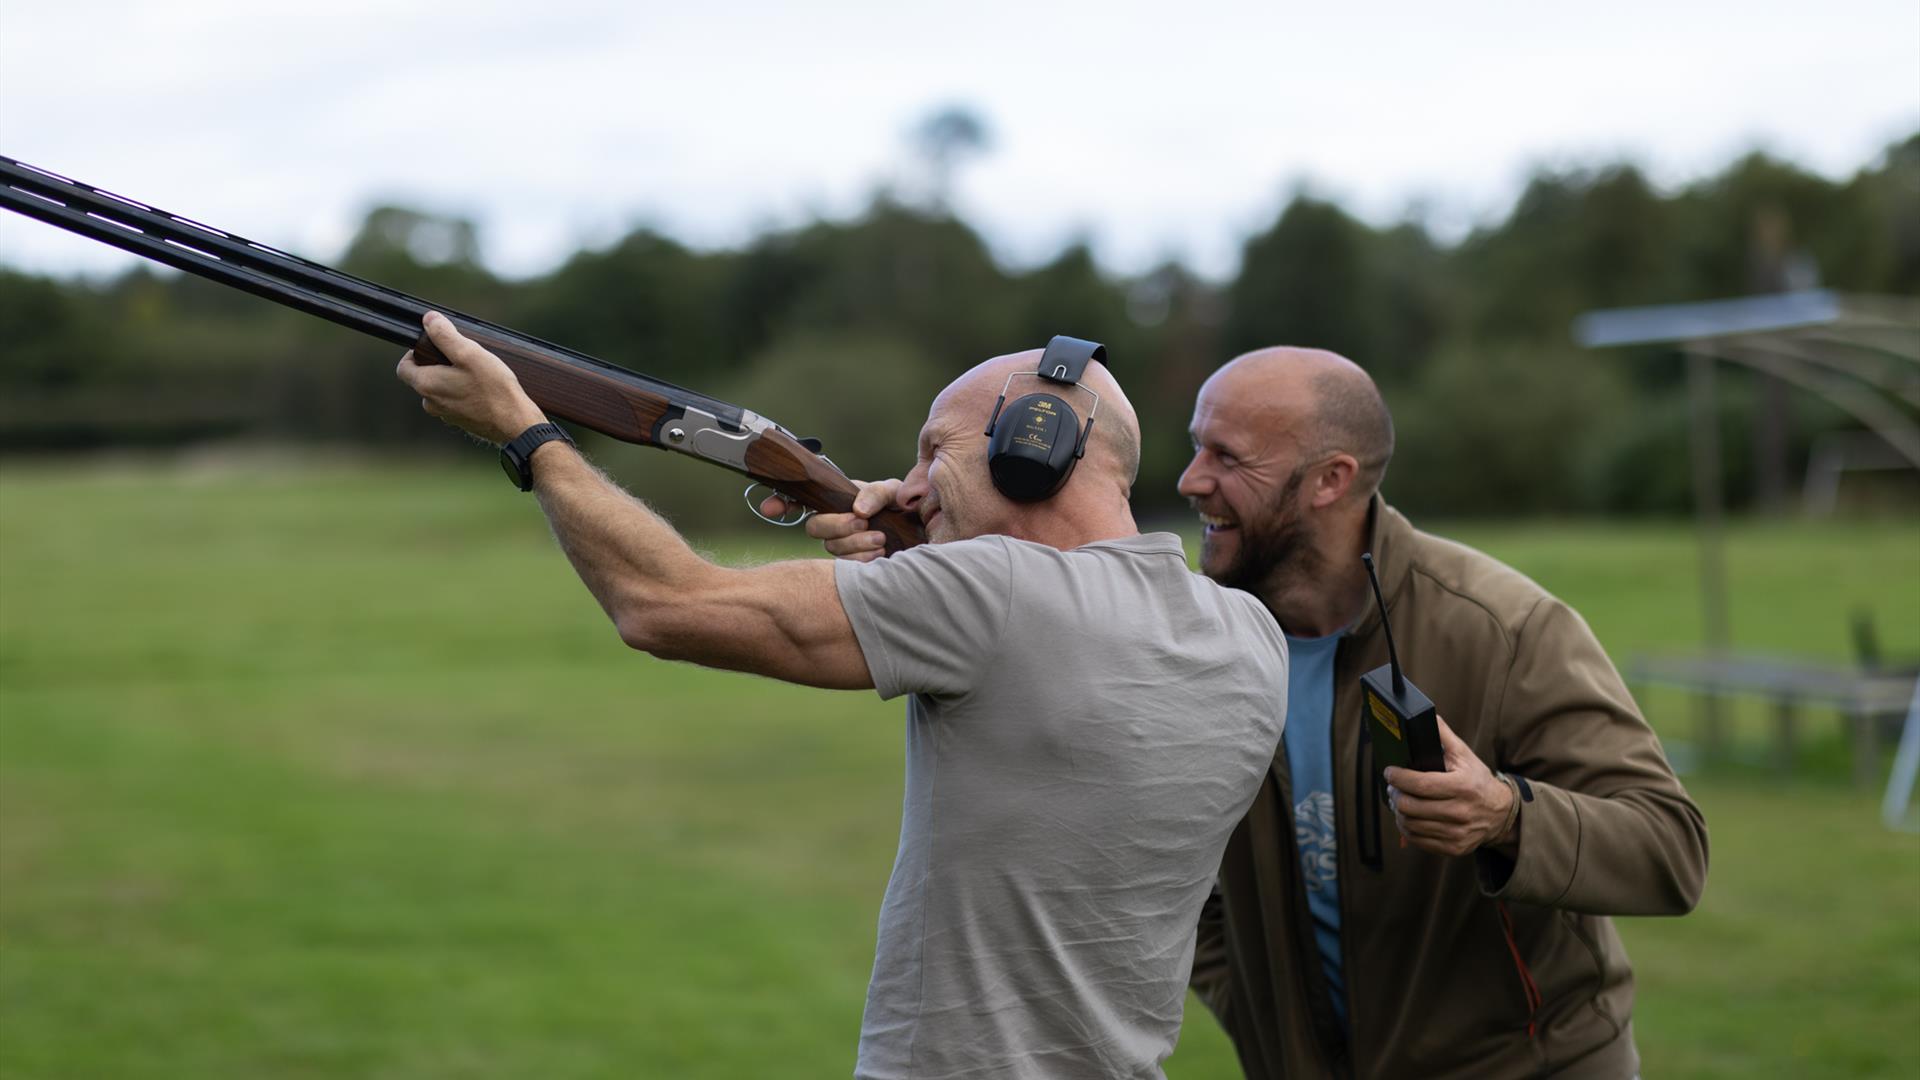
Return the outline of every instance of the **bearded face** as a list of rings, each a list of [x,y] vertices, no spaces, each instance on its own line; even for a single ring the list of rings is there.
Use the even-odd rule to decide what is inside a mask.
[[[1203,538],[1202,567],[1204,574],[1225,586],[1255,592],[1300,568],[1297,564],[1312,556],[1307,524],[1297,506],[1307,467],[1295,468],[1272,499],[1242,517],[1228,530],[1209,526]]]

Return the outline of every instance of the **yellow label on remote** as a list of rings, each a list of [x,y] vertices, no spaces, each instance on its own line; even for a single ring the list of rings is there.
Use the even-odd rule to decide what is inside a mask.
[[[1366,695],[1368,705],[1374,718],[1398,741],[1405,741],[1397,715],[1384,701],[1369,691]]]

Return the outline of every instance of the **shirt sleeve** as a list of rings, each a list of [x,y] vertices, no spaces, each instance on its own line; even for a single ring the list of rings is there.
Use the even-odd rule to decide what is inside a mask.
[[[836,561],[835,584],[880,697],[888,700],[911,692],[954,697],[971,690],[999,648],[1010,609],[1011,555],[1006,538],[995,536],[938,544],[924,544],[872,562]]]

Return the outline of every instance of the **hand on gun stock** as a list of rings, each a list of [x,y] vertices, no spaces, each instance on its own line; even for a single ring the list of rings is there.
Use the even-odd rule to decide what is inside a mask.
[[[818,513],[806,519],[805,528],[808,535],[823,542],[828,554],[857,561],[870,561],[885,555],[886,534],[870,529],[872,515],[887,509],[903,510],[895,501],[902,482],[896,478],[875,482],[860,482],[852,513]],[[764,515],[778,518],[796,508],[780,496],[775,494],[763,501],[759,508]]]
[[[423,321],[428,342],[446,362],[408,352],[401,358],[395,374],[420,396],[424,411],[491,443],[503,444],[547,417],[527,395],[514,374],[502,359],[462,334],[448,319],[436,312],[428,312]]]

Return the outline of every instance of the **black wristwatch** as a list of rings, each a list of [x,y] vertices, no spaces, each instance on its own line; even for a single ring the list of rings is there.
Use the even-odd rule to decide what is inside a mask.
[[[548,441],[559,440],[575,446],[571,438],[563,428],[551,422],[543,422],[530,427],[501,447],[500,460],[503,470],[521,491],[531,491],[533,484],[531,459],[535,450]]]

